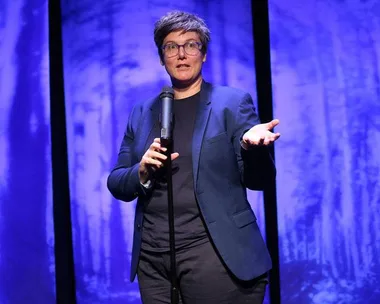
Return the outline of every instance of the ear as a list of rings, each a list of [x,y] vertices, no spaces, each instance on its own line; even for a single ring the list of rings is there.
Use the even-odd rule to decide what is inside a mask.
[[[206,62],[207,52],[205,55],[204,53],[203,60],[202,59],[203,63]]]
[[[160,57],[160,63],[163,67],[164,65],[164,63],[162,59]]]

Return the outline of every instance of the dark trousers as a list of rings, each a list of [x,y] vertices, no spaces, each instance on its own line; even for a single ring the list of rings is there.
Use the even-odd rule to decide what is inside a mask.
[[[268,282],[267,275],[265,274],[251,281],[241,281],[237,279],[228,271],[219,258],[210,242],[207,242],[191,248],[178,250],[176,254],[177,270],[180,292],[180,303],[187,304],[224,304],[231,303],[238,304],[242,303],[257,304],[262,304]],[[170,257],[169,253],[156,253],[141,250],[140,259],[138,270],[138,278],[142,302],[146,304],[170,303]]]

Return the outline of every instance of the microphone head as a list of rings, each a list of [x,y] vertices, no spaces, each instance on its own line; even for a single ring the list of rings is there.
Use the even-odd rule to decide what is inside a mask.
[[[160,94],[160,98],[168,97],[170,98],[174,98],[174,91],[172,87],[166,86],[164,88],[163,86],[162,92]]]

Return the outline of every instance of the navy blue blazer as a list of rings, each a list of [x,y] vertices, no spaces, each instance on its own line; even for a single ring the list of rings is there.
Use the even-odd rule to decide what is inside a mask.
[[[256,222],[256,218],[247,199],[246,189],[261,190],[265,184],[275,178],[275,167],[267,147],[255,147],[247,151],[241,148],[241,139],[244,133],[256,124],[260,123],[250,95],[240,90],[227,87],[216,86],[203,82],[201,90],[201,102],[197,111],[192,142],[193,175],[195,196],[213,242],[225,264],[236,277],[242,280],[250,280],[263,274],[271,269],[271,259]],[[158,119],[161,108],[159,98],[157,98],[136,105],[131,112],[118,157],[117,163],[108,177],[107,184],[109,190],[115,198],[124,201],[131,201],[137,198],[130,280],[133,281],[135,277],[139,258],[144,207],[149,199],[152,190],[146,189],[140,184],[138,174],[139,162],[151,143],[152,131]]]

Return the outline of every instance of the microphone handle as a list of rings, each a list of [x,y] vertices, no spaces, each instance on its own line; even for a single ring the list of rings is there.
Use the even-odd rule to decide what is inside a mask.
[[[161,133],[160,138],[161,142],[161,146],[166,148],[170,147],[172,143],[173,127],[173,115],[172,111],[173,105],[173,99],[168,97],[164,97],[163,99],[162,97],[162,104],[161,125]]]

